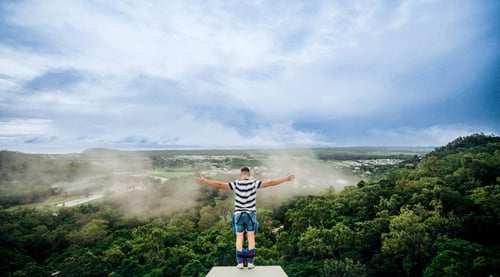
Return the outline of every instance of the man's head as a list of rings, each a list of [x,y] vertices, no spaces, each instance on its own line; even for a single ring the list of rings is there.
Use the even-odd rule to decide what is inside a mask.
[[[240,178],[242,179],[249,178],[250,176],[250,169],[247,167],[243,167],[242,169],[241,167],[240,174]]]

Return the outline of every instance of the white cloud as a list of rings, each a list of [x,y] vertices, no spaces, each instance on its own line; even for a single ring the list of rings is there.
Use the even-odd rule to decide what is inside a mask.
[[[49,55],[44,55],[31,51],[20,49],[16,49],[12,47],[4,46],[0,44],[0,74],[18,82],[22,82],[36,77],[50,68],[51,62],[57,60],[57,57]]]
[[[4,120],[0,121],[0,136],[33,135],[42,135],[53,132],[54,128],[51,121],[46,119],[40,119],[35,118],[31,119],[22,119]]]

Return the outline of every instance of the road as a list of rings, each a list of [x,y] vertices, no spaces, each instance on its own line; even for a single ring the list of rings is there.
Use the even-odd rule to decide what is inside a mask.
[[[72,200],[57,204],[56,206],[59,207],[70,207],[85,203],[90,201],[98,199],[103,197],[105,195],[100,193],[98,194],[90,195],[88,196]]]

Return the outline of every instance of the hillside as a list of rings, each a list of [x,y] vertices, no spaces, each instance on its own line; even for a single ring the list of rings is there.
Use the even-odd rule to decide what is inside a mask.
[[[417,159],[413,167],[397,166],[381,180],[366,179],[337,192],[331,189],[320,193],[294,198],[277,207],[258,209],[259,231],[257,235],[256,265],[281,265],[289,276],[500,276],[500,143],[498,137],[480,134],[460,138]],[[55,210],[13,209],[0,209],[0,270],[7,276],[204,276],[213,265],[234,265],[234,238],[229,221],[233,203],[232,195],[228,192],[194,184],[192,176],[179,176],[171,179],[168,186],[155,182],[149,184],[151,190],[140,190],[113,196],[105,201]],[[123,208],[126,204],[138,209],[147,207],[133,206],[135,199],[139,199],[147,193],[151,200],[146,206],[155,213],[131,217]],[[188,195],[173,199],[163,197],[188,186],[197,199],[189,206],[181,207]],[[170,201],[178,206],[177,210],[159,210],[162,201]]]

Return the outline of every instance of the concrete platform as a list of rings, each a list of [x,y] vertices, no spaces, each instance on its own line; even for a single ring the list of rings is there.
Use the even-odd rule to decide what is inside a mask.
[[[250,270],[246,268],[242,269],[239,269],[235,266],[221,266],[217,267],[213,267],[210,271],[205,277],[231,277],[235,276],[256,277],[287,277],[286,273],[283,270],[280,266],[257,266],[253,269]]]

